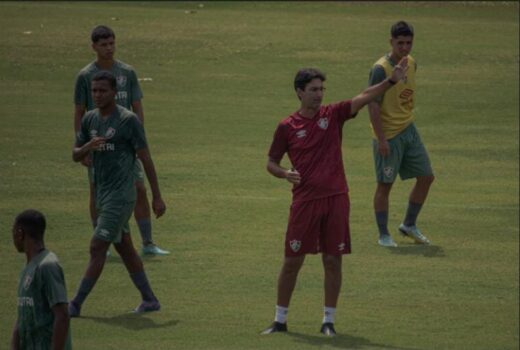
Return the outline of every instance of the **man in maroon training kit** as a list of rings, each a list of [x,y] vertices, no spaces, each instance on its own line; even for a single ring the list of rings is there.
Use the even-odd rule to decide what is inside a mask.
[[[334,319],[342,278],[342,254],[350,254],[349,211],[350,207],[348,193],[348,188],[343,165],[341,147],[343,124],[349,119],[354,117],[361,108],[405,77],[407,66],[406,56],[395,67],[391,76],[380,83],[370,87],[351,99],[325,106],[321,105],[324,93],[325,74],[316,69],[301,69],[295,76],[294,87],[301,104],[300,109],[280,122],[276,130],[268,155],[267,169],[273,176],[284,179],[293,184],[293,197],[285,241],[285,257],[278,281],[277,301],[275,319],[272,325],[261,333],[265,334],[287,331],[287,316],[290,299],[296,283],[298,273],[304,261],[306,254],[316,254],[321,251],[325,275],[325,300],[323,321],[320,332],[328,336],[335,336]],[[279,164],[286,152],[289,157],[293,169],[286,169]]]

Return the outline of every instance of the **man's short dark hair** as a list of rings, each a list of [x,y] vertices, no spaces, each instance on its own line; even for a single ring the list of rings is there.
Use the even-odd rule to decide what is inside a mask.
[[[414,33],[413,26],[404,21],[400,21],[396,23],[391,27],[391,35],[394,39],[398,37],[399,36],[414,36]]]
[[[101,39],[115,38],[115,34],[113,30],[112,29],[108,27],[103,25],[100,25],[95,27],[92,31],[91,36],[92,43],[96,43],[97,42]]]
[[[117,84],[115,76],[109,71],[104,70],[97,72],[92,78],[92,82],[95,81],[99,81],[104,80],[108,81],[113,90],[117,90]]]
[[[15,220],[15,225],[23,229],[24,233],[26,233],[35,240],[42,241],[43,239],[44,233],[46,226],[46,220],[43,214],[36,210],[32,209],[28,209],[18,214]]]
[[[319,78],[323,83],[326,79],[326,75],[318,69],[312,68],[305,68],[299,70],[296,75],[294,81],[294,89],[296,90],[298,89],[305,90],[306,85],[314,79]]]

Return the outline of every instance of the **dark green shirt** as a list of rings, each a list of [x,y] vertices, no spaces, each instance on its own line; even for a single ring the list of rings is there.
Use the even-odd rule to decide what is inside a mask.
[[[55,305],[62,303],[68,303],[65,283],[63,271],[55,254],[47,250],[43,250],[26,265],[20,275],[18,290],[18,328],[20,340],[20,348],[27,350],[42,350],[51,349],[53,331],[54,317],[52,309]],[[69,328],[68,338],[65,349],[67,350],[71,349],[71,333]]]
[[[117,83],[117,89],[116,102],[120,105],[128,109],[131,109],[132,103],[141,100],[143,96],[142,92],[140,88],[136,73],[132,67],[116,59],[110,71],[115,76]],[[94,61],[81,70],[78,74],[76,79],[74,97],[74,102],[76,105],[85,106],[87,111],[94,109],[96,107],[91,94],[91,81],[93,76],[101,70]]]
[[[103,119],[99,113],[99,109],[95,109],[86,113],[82,120],[81,129],[77,135],[76,146],[80,147],[96,136],[109,138],[103,147],[92,152],[93,156],[94,183],[96,191],[96,206],[101,207],[108,203],[122,203],[134,201],[136,196],[134,183],[135,179],[133,171],[136,159],[135,155],[136,151],[148,147],[143,127],[136,114],[123,107],[116,105],[116,110],[109,116]]]

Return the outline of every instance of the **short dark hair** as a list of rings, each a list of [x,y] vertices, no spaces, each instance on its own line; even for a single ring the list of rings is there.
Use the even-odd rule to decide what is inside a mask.
[[[115,76],[109,71],[104,70],[97,72],[92,78],[92,82],[95,81],[99,81],[104,80],[108,81],[113,90],[117,90],[117,84]]]
[[[113,30],[107,26],[103,25],[98,25],[93,29],[91,33],[91,37],[92,43],[96,43],[97,42],[101,39],[106,39],[111,38],[111,37],[115,39],[115,34]]]
[[[15,221],[15,225],[21,227],[25,233],[26,233],[32,238],[39,241],[43,240],[44,233],[46,226],[46,220],[44,215],[40,212],[36,210],[32,209],[27,209],[16,216]]]
[[[404,21],[400,21],[391,26],[391,34],[392,38],[396,38],[399,36],[414,36],[414,31],[413,26]]]
[[[326,79],[326,74],[315,68],[303,68],[298,71],[295,77],[294,82],[294,89],[296,90],[298,89],[305,90],[306,85],[314,79],[319,78],[323,83]]]

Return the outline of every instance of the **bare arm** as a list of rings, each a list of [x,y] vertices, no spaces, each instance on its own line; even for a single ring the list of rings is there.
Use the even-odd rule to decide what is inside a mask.
[[[81,120],[86,111],[86,110],[85,106],[77,105],[75,105],[74,118],[74,130],[75,134],[80,131],[81,127]]]
[[[20,340],[19,336],[18,323],[18,319],[15,323],[13,330],[11,341],[11,345],[10,349],[13,350],[19,350],[20,348],[20,344],[19,346]]]
[[[380,106],[378,102],[373,101],[368,104],[368,108],[370,119],[373,129],[378,141],[378,146],[379,152],[382,156],[386,156],[390,154],[390,150],[388,142],[385,137],[383,130],[382,125],[380,114]]]
[[[90,151],[94,150],[101,146],[105,144],[106,138],[100,137],[94,137],[88,142],[81,146],[74,145],[72,157],[74,162],[78,162],[82,160],[87,156],[89,155]]]
[[[407,57],[403,57],[400,61],[394,68],[391,76],[380,83],[369,87],[359,94],[352,99],[352,114],[356,113],[367,104],[373,100],[374,98],[383,93],[394,85],[399,81],[404,78],[408,67],[407,63],[408,61]]]
[[[144,148],[137,151],[136,153],[142,163],[147,177],[149,182],[152,194],[152,208],[158,219],[161,216],[165,213],[166,207],[161,195],[155,168],[148,148]]]
[[[301,180],[300,174],[297,170],[291,169],[287,169],[281,166],[280,166],[279,162],[274,161],[273,159],[269,158],[267,164],[267,171],[271,174],[276,177],[285,179],[291,183],[295,184],[299,184]]]
[[[52,339],[52,350],[63,350],[65,346],[68,334],[69,327],[69,323],[68,304],[64,303],[60,303],[53,306],[52,311],[54,315],[53,334]]]
[[[85,106],[77,105],[76,103],[75,107],[74,116],[74,130],[76,135],[80,130],[81,128],[81,122],[82,118],[86,111],[86,107]],[[91,165],[91,157],[83,157],[81,161],[82,164],[87,167]]]
[[[141,100],[137,101],[132,102],[132,108],[133,112],[137,115],[143,126],[144,126],[144,113],[143,106],[141,102]]]

